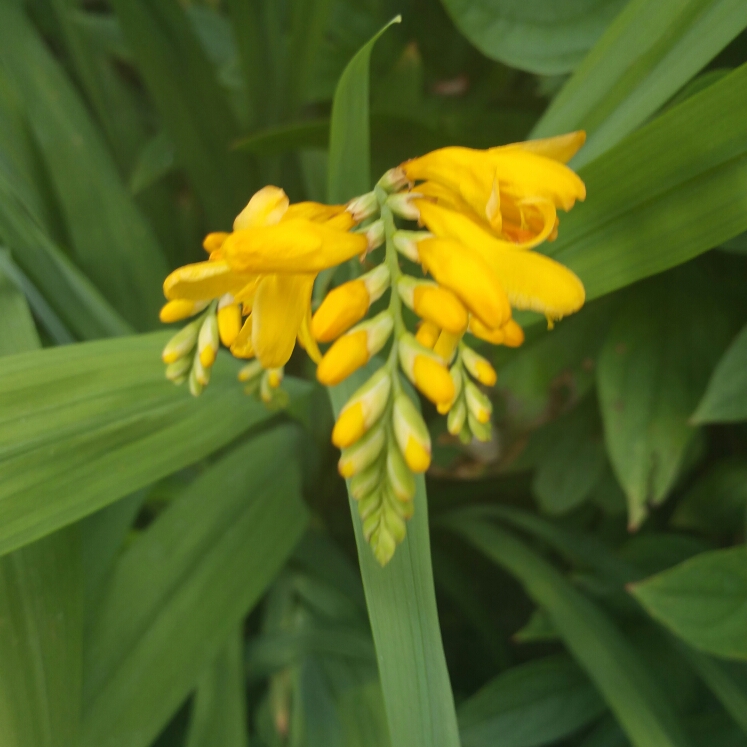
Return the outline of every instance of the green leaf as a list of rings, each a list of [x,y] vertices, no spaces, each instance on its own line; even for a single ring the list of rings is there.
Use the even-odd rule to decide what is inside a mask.
[[[583,503],[602,476],[606,463],[606,458],[597,408],[593,397],[549,426],[541,433],[545,444],[532,483],[532,492],[544,512],[550,514],[561,514],[569,512]]]
[[[164,128],[174,143],[178,162],[186,171],[195,191],[199,196],[213,230],[229,229],[235,216],[246,203],[252,192],[251,168],[245,158],[228,151],[238,132],[238,125],[211,65],[183,9],[175,0],[164,0],[154,3],[143,0],[113,0],[112,5],[116,12],[141,74],[160,116]]]
[[[436,604],[431,563],[427,500],[423,476],[416,478],[415,515],[408,523],[406,538],[385,568],[380,566],[364,537],[356,503],[353,498],[349,499],[366,599],[377,656],[392,747],[410,747],[416,744],[426,744],[433,747],[458,747],[459,741],[453,698],[443,648]],[[350,396],[365,379],[365,372],[352,376],[329,392],[336,415]]]
[[[89,15],[79,12],[77,0],[51,0],[50,5],[55,15],[78,80],[105,134],[122,173],[127,173],[145,136],[138,100],[117,73],[113,65],[92,35],[80,22],[80,18]]]
[[[471,544],[518,579],[532,599],[545,610],[570,652],[596,686],[635,747],[660,747],[689,744],[682,733],[670,704],[635,651],[605,614],[592,602],[578,591],[551,565],[511,535],[472,515],[467,510],[450,516],[445,523],[460,534]]]
[[[139,329],[152,328],[162,301],[161,282],[167,271],[165,260],[153,233],[132,201],[104,144],[101,136],[69,81],[36,32],[15,5],[5,3],[0,8],[0,56],[6,72],[24,102],[29,124],[42,153],[68,229],[75,258],[91,279],[127,320]]]
[[[740,457],[715,462],[709,468],[687,491],[678,503],[670,521],[673,527],[701,532],[712,532],[720,534],[732,534],[744,528],[747,523],[747,461]]]
[[[300,476],[294,457],[296,429],[288,426],[274,429],[239,446],[203,473],[142,535],[119,559],[85,638],[83,747],[147,747],[217,657],[248,611],[254,606],[293,549],[304,530],[308,515],[300,496]]]
[[[26,301],[14,282],[9,278],[4,266],[0,262],[0,355],[4,356],[9,354],[37,349],[40,345],[33,319]],[[4,255],[0,252],[0,259],[4,259]]]
[[[243,669],[243,639],[242,630],[238,629],[231,634],[225,646],[200,679],[195,694],[186,747],[247,747],[248,743],[246,725],[246,700]]]
[[[561,654],[523,664],[505,671],[489,682],[477,693],[461,704],[458,711],[462,747],[490,747],[499,743],[503,747],[533,747],[558,741],[572,734],[596,718],[605,710],[605,706],[592,684],[570,657]]]
[[[692,417],[693,422],[700,424],[716,422],[729,422],[747,420],[747,325],[735,339],[718,363],[712,375],[705,392]]]
[[[139,154],[131,175],[129,182],[130,191],[135,195],[155,183],[169,173],[175,165],[175,155],[174,146],[168,135],[162,131],[156,135],[145,144]]]
[[[78,747],[79,716],[81,691],[82,625],[82,587],[79,532],[77,525],[60,531],[0,559],[0,658],[3,663],[0,669],[0,743],[5,747]]]
[[[747,680],[743,666],[741,672],[741,684],[739,679],[732,675],[728,663],[720,661],[687,647],[682,647],[686,658],[711,691],[715,695],[732,718],[741,728],[743,732],[747,735]]]
[[[697,649],[723,657],[747,660],[747,548],[743,546],[702,553],[683,563],[632,586],[630,591],[652,616]]]
[[[236,367],[224,359],[217,362],[210,387],[195,401],[187,391],[165,380],[159,354],[169,335],[159,334],[118,339],[37,351],[6,357],[0,376],[0,460],[4,477],[0,490],[0,553],[7,552],[71,522],[217,450],[244,431],[271,416],[262,404],[244,394],[235,379]]]
[[[372,186],[370,171],[369,72],[370,57],[375,43],[390,25],[401,22],[401,17],[397,16],[388,23],[363,46],[358,51],[346,67],[337,85],[333,102],[330,127],[328,181],[328,202],[345,202],[370,190]]]
[[[588,200],[562,219],[558,240],[547,247],[550,255],[576,272],[584,283],[589,300],[686,261],[747,229],[747,193],[743,188],[747,173],[747,64],[700,92],[633,134],[579,172],[587,186]]]
[[[590,162],[614,145],[649,118],[747,26],[747,6],[739,0],[632,0],[620,13],[553,102],[532,133],[532,137],[543,137],[577,129],[585,129],[591,137],[574,162],[577,167]]]
[[[73,526],[0,558],[0,718],[0,743],[5,747],[77,747],[81,690],[82,626],[82,572],[79,527]],[[0,356],[19,349],[34,349],[39,343],[26,303],[20,293],[0,274]]]
[[[729,339],[729,321],[719,297],[719,289],[697,267],[689,266],[635,288],[619,310],[600,355],[597,378],[600,403],[608,452],[615,472],[628,497],[629,524],[636,528],[647,515],[647,504],[659,504],[666,498],[680,472],[696,431],[687,421],[706,384],[711,370]],[[693,293],[698,297],[697,307],[692,304]]]
[[[485,55],[513,67],[544,75],[556,75],[573,71],[623,6],[624,0],[566,0],[562,3],[543,0],[443,0],[445,6],[460,31]]]

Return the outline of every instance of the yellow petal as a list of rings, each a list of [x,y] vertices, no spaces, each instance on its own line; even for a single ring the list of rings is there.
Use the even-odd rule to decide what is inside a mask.
[[[322,355],[315,339],[311,331],[311,308],[309,306],[299,329],[298,334],[298,343],[302,346],[314,363],[319,364],[322,358]]]
[[[346,331],[366,315],[370,304],[370,298],[365,282],[360,278],[343,284],[329,292],[313,317],[311,323],[311,330],[315,339],[321,342],[330,342]]]
[[[226,232],[214,232],[207,234],[203,242],[203,247],[207,252],[211,254],[221,248],[225,240],[230,234]]]
[[[495,345],[503,344],[505,337],[503,329],[505,328],[492,329],[483,324],[478,318],[472,317],[469,323],[469,332],[480,339]],[[514,320],[509,320],[508,324]]]
[[[500,327],[510,316],[510,307],[504,291],[495,273],[480,255],[468,247],[454,241],[436,238],[418,241],[418,249],[423,267],[432,274],[439,284],[453,291],[466,307],[490,328]]]
[[[284,215],[283,220],[288,220],[300,218],[318,223],[324,223],[342,231],[346,231],[355,225],[355,221],[351,213],[346,210],[346,205],[329,205],[308,201],[292,204]]]
[[[524,342],[525,336],[523,330],[514,319],[510,319],[503,328],[504,339],[503,344],[509,347],[518,347]]]
[[[451,402],[455,396],[454,384],[447,368],[431,358],[423,355],[417,355],[414,360],[413,369],[414,382],[417,388],[432,402],[437,405],[443,403]]]
[[[435,205],[422,203],[420,207],[423,219],[432,231],[451,240],[457,240],[469,246],[491,269],[500,282],[513,308],[533,310],[544,314],[553,319],[558,319],[580,309],[585,299],[585,292],[582,284],[576,275],[559,263],[543,255],[533,252],[520,252],[510,248],[465,216]],[[458,292],[457,294],[489,329],[499,328],[508,317],[499,323],[492,322],[475,311]],[[423,240],[417,245],[422,257],[423,247],[431,240]]]
[[[455,333],[461,333],[466,329],[468,318],[466,308],[453,293],[445,288],[423,284],[416,287],[413,292],[413,310],[422,318],[430,321],[442,329]]]
[[[323,269],[335,266],[355,256],[364,254],[367,249],[366,235],[345,232],[303,219],[293,219],[271,226],[252,228],[236,231],[228,237],[221,250],[226,260],[237,273],[317,273]]]
[[[456,334],[443,330],[440,334],[438,339],[432,351],[446,362],[450,363],[459,342],[462,336],[462,331]]]
[[[257,357],[265,368],[279,368],[285,365],[291,356],[299,329],[309,306],[314,277],[310,275],[267,275],[260,280],[254,300],[252,315],[253,319],[252,342]]]
[[[336,422],[332,432],[332,443],[337,447],[341,449],[349,447],[360,439],[366,431],[366,426],[362,403],[358,402],[349,407],[345,408]]]
[[[163,287],[165,297],[170,300],[179,299],[186,299],[194,301],[210,300],[221,296],[226,293],[236,292],[246,284],[247,278],[234,272],[225,261],[207,261],[183,266],[170,274],[164,282]]]
[[[233,225],[234,231],[259,226],[266,226],[273,225],[279,222],[287,210],[289,205],[288,197],[282,189],[269,185],[264,187],[254,194],[247,205],[236,218]]]
[[[428,349],[433,349],[438,339],[441,329],[436,325],[429,321],[423,321],[419,326],[415,336],[418,342]]]
[[[586,141],[586,132],[581,130],[548,138],[520,142],[488,149],[492,152],[511,149],[520,149],[564,163],[568,162],[578,151]]]
[[[230,348],[236,339],[242,327],[242,319],[240,307],[238,303],[230,303],[218,309],[217,317],[220,339],[223,345]]]
[[[368,334],[363,330],[349,333],[337,339],[323,357],[317,369],[317,378],[319,382],[327,386],[332,386],[339,383],[356,370],[367,363],[370,356],[368,350]]]
[[[252,338],[253,316],[249,315],[245,321],[235,340],[230,346],[230,350],[233,355],[238,358],[248,359],[254,357],[255,353],[252,343]]]
[[[176,299],[168,302],[163,306],[159,314],[160,321],[166,323],[170,323],[182,320],[192,316],[206,307],[207,301],[200,302],[184,299]]]

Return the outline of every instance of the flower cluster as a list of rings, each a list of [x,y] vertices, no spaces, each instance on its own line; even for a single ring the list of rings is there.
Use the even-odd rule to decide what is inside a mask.
[[[568,268],[531,249],[558,236],[558,208],[567,211],[586,195],[583,182],[565,164],[585,141],[583,131],[562,136],[478,151],[459,147],[446,147],[404,163],[386,173],[371,192],[344,205],[290,204],[284,192],[273,186],[260,190],[236,219],[231,233],[212,233],[203,242],[210,260],[177,269],[163,283],[168,302],[160,314],[165,322],[199,315],[170,341],[163,353],[169,379],[188,380],[195,395],[207,384],[220,341],[238,358],[256,358],[242,370],[241,378],[267,402],[272,402],[297,339],[317,365],[317,379],[329,387],[341,382],[391,344],[375,374],[358,389],[341,410],[332,434],[333,443],[342,450],[339,467],[358,503],[364,534],[383,565],[405,537],[405,520],[412,516],[417,474],[429,469],[432,449],[427,427],[403,384],[401,373],[447,418],[448,431],[464,440],[490,440],[491,402],[480,387],[492,387],[498,376],[489,362],[466,343],[465,335],[495,345],[519,346],[523,341],[523,329],[512,319],[512,308],[544,313],[550,324],[579,309],[585,301],[583,284]],[[312,289],[318,273],[358,256],[362,260],[381,244],[386,244],[385,256],[367,272],[332,289],[312,315]],[[386,307],[369,317],[370,307],[388,292]],[[411,331],[405,306],[420,320]],[[417,230],[400,228],[401,220],[418,222]],[[417,277],[403,271],[403,267],[421,266]],[[322,356],[318,343],[331,343]]]

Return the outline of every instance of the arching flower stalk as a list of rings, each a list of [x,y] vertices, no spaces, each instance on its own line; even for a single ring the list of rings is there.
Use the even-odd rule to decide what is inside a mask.
[[[465,441],[491,439],[492,403],[480,387],[493,387],[498,377],[490,363],[470,346],[469,339],[513,347],[523,343],[523,329],[512,319],[512,309],[526,309],[545,314],[549,325],[582,307],[585,297],[583,285],[569,269],[532,249],[558,236],[558,208],[567,211],[586,196],[583,182],[565,164],[585,141],[583,132],[478,151],[459,147],[442,148],[404,163],[384,174],[373,191],[344,205],[290,204],[283,191],[273,186],[260,190],[237,218],[231,234],[209,234],[204,243],[210,260],[177,269],[163,283],[168,302],[160,314],[163,321],[197,317],[171,339],[164,352],[168,378],[177,382],[188,380],[195,395],[207,384],[220,341],[237,357],[254,358],[239,374],[248,387],[272,405],[296,339],[317,364],[317,379],[328,387],[338,384],[382,351],[382,364],[341,409],[331,439],[342,450],[338,468],[358,503],[364,534],[382,566],[406,536],[406,521],[413,513],[417,474],[427,471],[431,460],[431,441],[424,420],[403,386],[403,374],[447,419],[448,431]],[[383,243],[386,251],[373,269],[331,290],[312,316],[311,297],[315,275],[355,257],[365,258]],[[402,271],[400,255],[422,267],[415,276]],[[388,292],[387,308],[369,317],[370,306]],[[404,306],[421,320],[414,330],[406,326]],[[420,230],[404,230],[397,221],[417,221]],[[317,344],[331,343],[323,356]]]

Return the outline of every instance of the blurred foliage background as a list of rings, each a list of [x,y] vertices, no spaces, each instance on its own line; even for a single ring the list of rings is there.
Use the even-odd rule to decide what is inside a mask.
[[[747,5],[741,0],[145,0],[0,0],[0,355],[0,728],[1,747],[321,747],[488,747],[737,747],[747,742],[747,156]],[[404,545],[384,570],[357,543],[329,435],[333,410],[303,356],[291,360],[288,411],[271,413],[242,393],[231,358],[219,359],[210,389],[197,400],[165,381],[159,354],[168,334],[157,331],[162,281],[170,268],[202,258],[201,237],[225,229],[255,190],[269,182],[283,187],[292,199],[348,200],[400,161],[448,143],[483,147],[586,128],[589,142],[572,163],[587,183],[589,198],[561,221],[560,238],[546,250],[579,273],[587,289],[588,305],[551,331],[527,314],[525,346],[493,355],[499,373],[492,443],[462,446],[426,406],[437,450]],[[398,12],[403,18],[375,42],[364,46]]]

